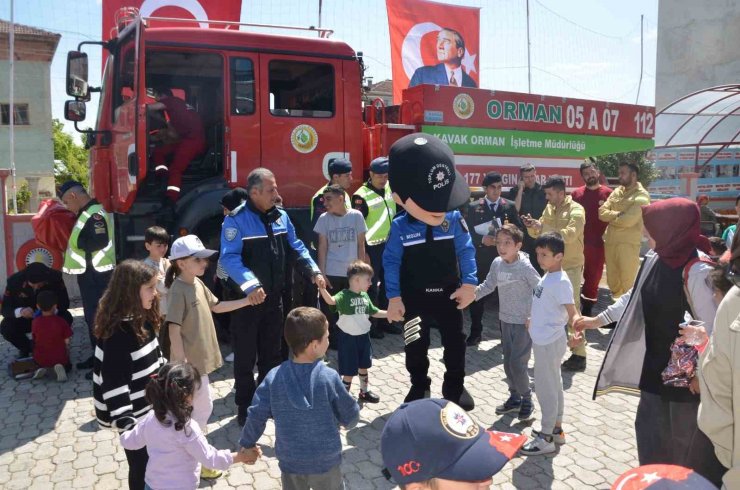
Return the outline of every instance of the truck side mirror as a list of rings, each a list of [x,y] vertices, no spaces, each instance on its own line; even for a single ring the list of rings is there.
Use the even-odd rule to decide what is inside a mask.
[[[86,116],[86,103],[83,101],[71,100],[65,101],[64,115],[65,113],[65,119],[71,121],[75,122],[79,122],[84,120]]]
[[[69,51],[67,58],[66,81],[66,94],[79,100],[90,101],[90,89],[88,83],[88,58],[87,53],[75,51]]]

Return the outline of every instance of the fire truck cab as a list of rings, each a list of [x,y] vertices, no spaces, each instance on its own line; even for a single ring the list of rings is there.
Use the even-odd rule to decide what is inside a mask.
[[[85,104],[93,91],[101,93],[95,129],[84,130],[90,150],[91,194],[108,210],[115,213],[117,249],[122,259],[141,252],[144,229],[155,224],[166,224],[174,234],[196,233],[210,247],[218,244],[222,213],[220,198],[229,187],[245,186],[247,174],[257,166],[273,170],[284,205],[294,217],[299,233],[307,232],[307,207],[314,192],[328,180],[327,166],[333,158],[346,157],[357,163],[356,177],[360,177],[363,144],[361,94],[362,60],[347,44],[322,37],[313,38],[282,36],[239,31],[237,23],[222,29],[200,29],[184,23],[182,27],[154,27],[155,19],[133,18],[114,39],[101,43],[82,43],[76,52],[68,53],[67,93],[75,98],[65,104],[65,117],[76,124],[85,118]],[[158,144],[157,132],[166,124],[167,114],[150,110],[154,86],[168,88],[198,114],[205,128],[206,151],[191,161],[183,175],[181,196],[173,209],[161,206],[166,184],[155,179],[152,153]],[[90,88],[87,79],[87,55],[81,51],[83,44],[102,44],[107,54],[100,88]]]

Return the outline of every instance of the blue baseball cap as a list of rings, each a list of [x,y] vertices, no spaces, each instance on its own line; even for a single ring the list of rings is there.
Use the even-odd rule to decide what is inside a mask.
[[[341,158],[337,158],[330,162],[328,166],[328,170],[329,176],[350,173],[352,170],[352,165],[350,161],[346,159]]]
[[[478,424],[464,409],[447,400],[430,398],[402,404],[390,417],[383,430],[381,437],[381,454],[386,468],[396,483],[402,485],[437,478],[460,481],[478,481],[486,479],[499,472],[503,467],[517,452],[528,438],[524,435],[487,430]]]
[[[376,174],[388,174],[388,157],[379,157],[371,161],[369,170]]]

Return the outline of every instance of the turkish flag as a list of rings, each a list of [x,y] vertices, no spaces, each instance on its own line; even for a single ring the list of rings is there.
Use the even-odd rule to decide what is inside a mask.
[[[386,0],[391,46],[394,103],[401,103],[402,90],[409,87],[411,81],[414,85],[423,83],[449,85],[451,73],[459,73],[452,81],[458,86],[479,87],[479,69],[480,9],[476,7],[464,7],[423,0]]]
[[[241,0],[102,0],[102,35],[103,41],[115,37],[115,16],[117,11],[124,7],[134,7],[138,9],[142,17],[161,17],[218,21],[224,21],[239,22],[241,11]],[[156,21],[152,24],[158,27],[191,27],[195,26],[221,28],[226,26],[221,25],[202,23],[188,23]]]

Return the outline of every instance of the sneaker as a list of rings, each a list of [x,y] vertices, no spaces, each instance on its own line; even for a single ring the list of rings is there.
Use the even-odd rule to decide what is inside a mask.
[[[54,370],[56,374],[57,381],[59,382],[63,382],[67,380],[67,374],[65,369],[63,365],[59,364],[54,365]]]
[[[561,367],[565,370],[570,371],[583,372],[586,368],[586,357],[574,354],[569,358],[569,359],[562,363]]]
[[[553,436],[545,435],[533,430],[532,434],[534,438],[522,446],[519,451],[521,455],[531,456],[549,454],[556,451],[556,447],[553,441]]]
[[[378,403],[381,399],[375,394],[371,391],[367,390],[369,391],[360,391],[359,396],[359,400],[368,403]]]
[[[201,479],[210,480],[214,480],[220,478],[223,474],[223,472],[218,470],[206,468],[202,466],[200,475]]]
[[[46,376],[47,370],[46,368],[38,368],[32,377],[35,380],[42,379]]]
[[[520,420],[529,420],[532,416],[535,410],[535,407],[530,397],[522,399],[520,408],[517,417]]]
[[[520,412],[522,401],[521,399],[511,396],[503,404],[496,407],[495,412],[498,415],[502,415],[507,413]]]
[[[566,443],[566,435],[562,428],[563,427],[555,427],[553,431],[552,438],[553,436],[553,442],[558,445],[562,445]]]
[[[76,368],[80,370],[92,369],[94,364],[94,356],[90,356],[89,358],[84,361],[80,362],[76,364]]]
[[[234,353],[232,352],[224,358],[225,361],[230,363],[234,362]]]

